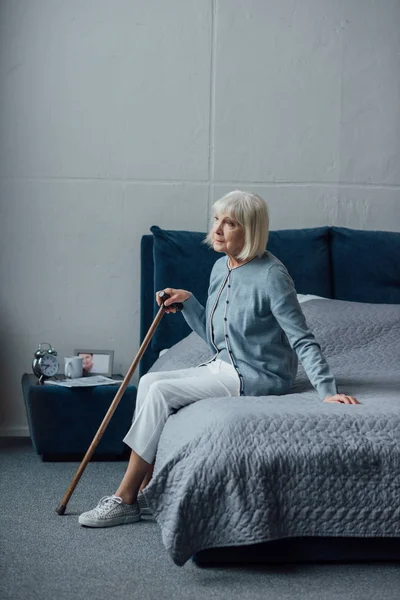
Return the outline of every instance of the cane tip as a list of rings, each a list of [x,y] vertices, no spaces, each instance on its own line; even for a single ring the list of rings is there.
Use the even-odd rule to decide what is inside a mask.
[[[56,512],[60,515],[64,515],[66,509],[66,505],[65,504],[61,504],[57,507]]]

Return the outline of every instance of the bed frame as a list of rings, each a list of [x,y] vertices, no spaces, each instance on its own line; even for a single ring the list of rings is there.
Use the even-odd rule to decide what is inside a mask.
[[[203,550],[193,555],[192,560],[200,566],[235,563],[260,563],[264,564],[317,562],[336,561],[342,562],[367,561],[400,561],[400,539],[384,537],[379,538],[337,537],[300,537],[282,539],[254,545],[226,547]],[[153,244],[153,235],[144,235],[141,241],[141,306],[140,337],[142,342],[154,318],[155,304]],[[158,358],[157,353],[149,345],[140,363],[140,376],[144,375]]]

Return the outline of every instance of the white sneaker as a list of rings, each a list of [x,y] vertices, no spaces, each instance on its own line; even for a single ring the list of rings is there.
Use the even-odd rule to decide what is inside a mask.
[[[87,512],[82,513],[79,517],[78,522],[82,525],[89,527],[109,527],[124,524],[136,522],[140,520],[140,510],[137,502],[131,505],[122,503],[122,498],[113,495],[103,497],[95,508]]]
[[[139,492],[137,498],[137,502],[139,506],[140,512],[143,515],[148,515],[152,516],[153,514],[144,496],[141,492]]]

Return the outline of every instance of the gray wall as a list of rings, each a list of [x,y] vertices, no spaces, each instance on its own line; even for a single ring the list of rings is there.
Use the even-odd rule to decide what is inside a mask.
[[[139,242],[150,226],[206,231],[211,202],[233,188],[260,192],[270,205],[271,229],[336,225],[365,229],[400,230],[400,69],[400,2],[396,0],[213,0],[1,0],[0,31],[1,373],[1,434],[28,434],[20,383],[21,373],[31,370],[31,359],[39,341],[50,341],[63,357],[80,347],[115,349],[115,371],[126,373],[139,346]]]

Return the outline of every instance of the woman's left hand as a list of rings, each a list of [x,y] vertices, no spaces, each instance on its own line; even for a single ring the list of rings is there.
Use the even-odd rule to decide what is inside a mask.
[[[324,398],[323,402],[341,403],[350,404],[361,404],[357,399],[351,396],[343,394],[337,394],[333,396],[328,396]]]

